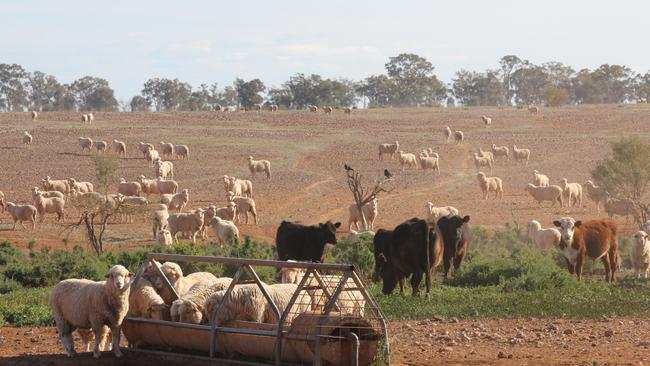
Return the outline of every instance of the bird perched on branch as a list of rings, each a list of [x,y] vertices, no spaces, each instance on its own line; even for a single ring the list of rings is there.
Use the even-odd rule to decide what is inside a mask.
[[[386,169],[384,169],[384,176],[389,179],[393,177],[393,175]]]
[[[346,164],[344,164],[344,169],[349,172],[350,171],[354,171],[354,169],[350,166]]]

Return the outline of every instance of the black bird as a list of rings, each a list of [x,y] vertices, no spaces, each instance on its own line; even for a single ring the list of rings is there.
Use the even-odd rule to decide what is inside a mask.
[[[384,169],[384,176],[389,179],[393,177],[393,175],[386,169]]]
[[[344,167],[346,171],[353,171],[354,169],[350,166],[346,164],[344,164]]]

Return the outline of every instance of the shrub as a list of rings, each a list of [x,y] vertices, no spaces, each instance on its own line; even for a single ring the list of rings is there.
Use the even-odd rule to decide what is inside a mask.
[[[569,100],[569,94],[565,89],[549,85],[544,88],[544,99],[547,105],[553,107],[561,106],[568,104]]]
[[[358,272],[362,274],[366,278],[371,278],[374,269],[373,236],[364,233],[357,242],[352,243],[346,238],[340,239],[334,249],[327,254],[324,261],[330,263],[353,264]]]

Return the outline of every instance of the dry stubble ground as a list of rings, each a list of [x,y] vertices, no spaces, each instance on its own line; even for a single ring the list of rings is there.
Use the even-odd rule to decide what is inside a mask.
[[[522,224],[533,218],[548,226],[555,217],[567,215],[585,219],[598,217],[591,201],[579,209],[539,208],[523,190],[536,168],[556,182],[565,177],[572,181],[584,182],[596,161],[609,154],[609,142],[624,136],[638,136],[647,140],[650,108],[642,106],[582,106],[543,110],[539,116],[531,116],[526,110],[506,109],[438,109],[354,111],[351,117],[337,112],[330,116],[305,112],[191,113],[96,113],[96,122],[90,126],[81,124],[76,113],[42,113],[34,123],[24,114],[0,114],[0,188],[10,202],[30,201],[29,189],[47,175],[55,179],[72,178],[94,181],[94,170],[89,154],[81,152],[76,139],[81,136],[107,140],[120,139],[127,143],[128,158],[120,159],[118,176],[131,180],[141,174],[151,176],[153,172],[135,149],[139,140],[156,144],[162,141],[189,145],[192,153],[188,161],[174,160],[176,176],[181,188],[190,188],[190,208],[226,203],[221,178],[225,174],[250,179],[245,160],[248,155],[272,161],[273,175],[271,181],[259,176],[254,179],[254,194],[261,220],[260,225],[240,225],[243,234],[272,242],[279,222],[283,219],[313,223],[329,219],[345,222],[351,197],[344,183],[343,162],[363,172],[367,181],[371,181],[387,168],[396,173],[395,190],[380,197],[377,227],[392,227],[407,218],[423,215],[425,202],[430,200],[437,205],[453,205],[472,217],[472,224],[496,227],[515,222]],[[533,335],[525,335],[525,341],[509,345],[507,338],[516,336],[516,327],[542,328],[552,321],[502,320],[482,322],[504,336],[504,341],[475,336],[447,352],[434,329],[443,329],[435,324],[395,323],[391,326],[396,361],[411,364],[430,364],[444,360],[461,364],[574,364],[579,360],[636,364],[649,352],[637,344],[648,337],[646,320],[617,320],[607,326],[593,320],[582,325],[587,331],[550,336],[554,341],[534,341]],[[505,198],[500,201],[481,201],[470,154],[479,148],[487,149],[493,144],[530,148],[532,155],[529,165],[498,159],[493,173],[504,180]],[[396,160],[377,160],[377,144],[396,141],[405,151],[415,152],[432,146],[440,155],[442,172],[439,176],[414,170],[401,173]],[[35,229],[11,231],[10,217],[5,213],[0,224],[0,239],[7,239],[25,249],[29,241],[35,240],[37,249],[43,245],[62,247],[61,226],[49,218]],[[109,250],[122,250],[152,244],[150,223],[110,225],[107,240]],[[11,336],[13,328],[2,328],[1,354],[22,353],[20,347],[12,347],[18,339],[36,349],[29,336]],[[447,125],[465,132],[466,142],[459,146],[443,143],[442,128]],[[453,338],[456,331],[477,332],[469,320],[443,325]],[[614,327],[615,337],[592,346],[590,336],[600,338],[601,327]],[[34,136],[34,145],[22,147],[20,137],[24,129]],[[494,123],[486,129],[479,117],[482,113],[492,117]],[[70,243],[81,243],[84,239],[81,232],[74,232],[69,238]],[[627,234],[634,230],[633,224],[618,219]],[[630,327],[637,333],[613,342]],[[76,216],[74,211],[68,210],[68,224]],[[506,358],[496,358],[501,345]],[[52,331],[44,328],[35,332],[48,334]],[[52,345],[51,351],[58,352],[58,345]],[[559,347],[552,342],[565,342]]]

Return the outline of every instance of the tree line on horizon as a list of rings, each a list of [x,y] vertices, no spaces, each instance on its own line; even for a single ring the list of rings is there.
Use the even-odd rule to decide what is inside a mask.
[[[414,54],[403,53],[389,58],[383,74],[369,76],[363,80],[355,81],[344,78],[324,78],[316,74],[297,73],[279,87],[266,86],[260,79],[244,80],[237,77],[232,84],[222,88],[216,83],[193,86],[178,79],[152,78],[145,82],[140,94],[132,97],[130,101],[118,102],[108,81],[100,77],[85,76],[67,84],[59,82],[56,77],[39,71],[28,72],[19,64],[0,64],[0,111],[185,111],[199,111],[212,110],[216,105],[249,108],[256,104],[276,104],[285,109],[301,109],[311,105],[341,107],[361,105],[368,108],[389,107],[450,106],[490,106],[533,105],[556,106],[575,104],[625,103],[646,100],[650,97],[650,71],[641,75],[625,65],[604,64],[594,70],[586,69],[577,70],[560,62],[547,62],[539,65],[512,55],[501,57],[499,67],[481,72],[464,70],[457,71],[449,84],[445,84],[435,75],[433,64],[425,58]]]

